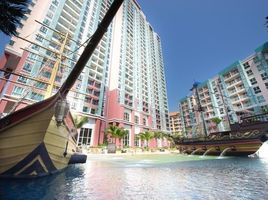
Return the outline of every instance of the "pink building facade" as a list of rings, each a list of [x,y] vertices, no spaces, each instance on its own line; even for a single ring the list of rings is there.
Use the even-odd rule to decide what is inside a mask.
[[[84,70],[68,95],[67,100],[69,101],[72,114],[79,116],[86,116],[89,120],[81,129],[78,135],[78,145],[82,145],[94,147],[104,143],[106,130],[112,123],[129,131],[129,135],[123,139],[124,146],[141,146],[141,141],[136,141],[135,136],[141,132],[148,131],[169,131],[168,109],[164,68],[160,37],[154,31],[136,1],[132,0],[126,0],[118,12],[114,20],[96,49]],[[30,11],[23,20],[23,26],[18,29],[19,36],[32,42],[32,43],[13,37],[11,39],[0,59],[0,90],[1,94],[0,105],[0,112],[2,116],[37,101],[41,101],[47,97],[47,88],[53,83],[53,94],[57,91],[74,65],[84,48],[82,44],[90,37],[98,25],[99,20],[103,17],[112,0],[83,1],[79,0],[75,1],[67,0],[62,1],[54,0],[44,1],[34,0],[30,7]],[[67,41],[63,48],[62,59],[54,82],[51,84],[52,71],[57,61],[55,54],[60,52],[65,36]],[[158,143],[153,139],[149,145],[156,147]]]

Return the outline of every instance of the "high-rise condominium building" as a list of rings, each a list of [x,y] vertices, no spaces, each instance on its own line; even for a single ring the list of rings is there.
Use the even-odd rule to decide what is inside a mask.
[[[135,135],[146,130],[157,130],[166,131],[169,127],[168,109],[164,68],[160,38],[152,29],[136,0],[125,0],[107,31],[67,97],[72,111],[76,115],[88,117],[88,121],[81,129],[78,139],[79,144],[95,146],[103,142],[106,128],[111,124],[125,128],[129,133],[124,139],[124,145],[130,146],[139,145],[138,141],[135,141]],[[29,13],[23,18],[23,25],[18,28],[19,38],[12,37],[0,61],[0,76],[2,80],[0,86],[1,97],[0,106],[0,113],[4,115],[15,109],[19,109],[31,103],[45,99],[57,91],[75,64],[84,48],[111,4],[113,0],[32,0]],[[59,66],[55,67],[58,62]]]
[[[170,132],[174,134],[181,134],[182,132],[182,124],[181,117],[179,112],[170,112],[169,114],[170,128]]]
[[[197,85],[197,87],[190,96],[186,97],[179,102],[179,109],[181,113],[185,133],[189,136],[194,136],[198,133],[206,131],[208,133],[226,130],[230,129],[228,124],[240,121],[241,117],[249,115],[258,114],[264,112],[268,107],[268,42],[267,42],[255,50],[255,53],[241,61],[236,62],[223,70],[214,77]],[[200,107],[198,104],[200,101]],[[221,119],[219,120],[215,119],[215,118]]]

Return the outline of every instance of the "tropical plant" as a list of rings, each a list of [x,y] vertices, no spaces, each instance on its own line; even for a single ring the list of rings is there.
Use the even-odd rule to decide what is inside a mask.
[[[266,23],[265,24],[268,29],[268,16],[266,16],[265,20],[266,18]]]
[[[268,113],[268,106],[267,105],[262,108],[262,109],[264,113]]]
[[[170,142],[171,146],[171,147],[175,146],[176,142],[177,142],[183,139],[184,137],[182,132],[177,132],[172,134],[168,133],[165,133],[164,137]]]
[[[88,119],[87,117],[83,116],[79,116],[75,115],[74,117],[73,115],[74,125],[77,131],[77,133],[79,133],[79,129],[81,129],[84,124],[87,123]]]
[[[215,117],[210,120],[217,125],[223,120],[217,117]]]
[[[156,131],[158,132],[153,132],[153,135],[155,139],[162,139],[164,137],[164,133],[160,131]]]
[[[136,135],[136,138],[139,140],[141,140],[141,146],[143,149],[144,145],[144,142],[145,138],[143,133],[140,133]]]
[[[120,146],[122,146],[122,138],[123,138],[128,134],[128,130],[124,130],[123,128],[119,128],[119,131],[117,133],[117,138],[118,136]]]
[[[119,127],[114,125],[110,125],[108,129],[107,130],[108,135],[109,134],[113,141],[114,142],[116,143],[116,139],[118,136],[118,134],[120,131]],[[115,142],[114,140],[115,138]]]
[[[83,125],[88,122],[88,117],[84,116],[75,116],[74,119],[74,123],[76,128],[78,129],[82,128]]]
[[[168,142],[169,140],[169,142],[171,145],[172,147],[174,143],[174,140],[171,134],[169,133],[163,133],[163,138],[165,138]]]
[[[215,117],[211,119],[212,122],[216,124],[218,130],[218,126],[221,122],[223,120],[218,117]]]
[[[147,147],[148,149],[149,145],[149,142],[154,136],[153,132],[148,131],[144,131],[146,132],[140,133],[145,141],[146,141]]]
[[[162,140],[164,136],[164,133],[160,131],[157,131],[153,133],[154,138],[155,138],[157,145],[158,143],[157,144],[158,139],[161,139]]]
[[[0,11],[1,9],[0,16],[0,31],[1,31],[5,34],[10,36],[14,35],[18,35],[17,34],[16,28],[21,25],[22,25],[21,20],[24,16],[29,11],[28,6],[31,2],[30,0],[1,0],[0,3]]]

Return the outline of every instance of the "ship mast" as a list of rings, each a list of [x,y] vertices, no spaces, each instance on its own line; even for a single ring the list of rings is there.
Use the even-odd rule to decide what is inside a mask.
[[[205,136],[206,136],[208,135],[206,126],[205,122],[204,117],[203,109],[200,102],[200,99],[197,87],[198,87],[198,83],[194,83],[192,89],[191,88],[192,92],[194,89],[196,94],[197,100],[197,111],[200,112],[201,116],[201,119],[204,131]]]
[[[55,54],[56,55],[56,59],[54,65],[53,65],[50,78],[48,82],[47,81],[43,81],[35,78],[27,77],[24,76],[16,73],[10,73],[17,76],[24,77],[27,79],[34,80],[32,81],[42,82],[48,85],[48,86],[45,92],[45,98],[48,98],[52,96],[53,89],[58,70],[63,56],[68,59],[70,59],[69,58],[63,55],[64,50],[67,42],[68,40],[68,35],[69,37],[68,31],[65,35],[61,33],[64,37],[63,39],[63,43],[60,45],[60,49],[59,52],[55,51],[52,50],[41,45],[31,41],[19,36],[15,36],[18,38],[27,42],[28,42],[33,45],[39,46],[39,47],[51,52]],[[9,112],[10,113],[14,112],[17,107],[21,101],[25,98],[29,91],[23,96],[23,97],[16,102]],[[32,52],[27,49],[21,48],[24,50],[31,53],[35,54],[37,53]],[[29,86],[31,85],[27,86],[32,88],[35,86]],[[56,31],[56,30],[50,28],[51,30]],[[41,24],[43,23],[37,22]],[[5,70],[0,70],[3,71]]]
[[[230,118],[228,112],[228,108],[226,106],[223,94],[221,89],[220,82],[220,80],[217,85],[217,86],[219,90],[220,94],[223,104],[223,105],[226,115],[229,127],[231,129],[230,123],[231,125]]]
[[[49,80],[47,90],[45,96],[45,98],[49,98],[52,94],[55,81],[56,77],[60,64],[60,62],[61,62],[64,49],[67,42],[68,34],[68,32],[67,32],[64,38],[62,45],[61,44],[60,50],[58,54],[56,54],[57,58],[55,63],[52,69],[51,75]]]

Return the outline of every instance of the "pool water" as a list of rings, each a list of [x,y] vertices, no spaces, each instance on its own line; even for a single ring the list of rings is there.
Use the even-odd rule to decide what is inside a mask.
[[[157,200],[194,199],[192,200],[206,199],[221,199],[226,200],[230,199],[234,200],[249,199],[255,200],[268,199],[268,160],[261,159],[239,158],[227,157],[223,159],[219,159],[215,157],[184,156],[175,154],[163,154],[161,155],[90,155],[89,156],[86,164],[73,165],[69,167],[61,173],[41,178],[30,180],[0,180],[0,199],[21,199],[25,200],[36,199],[46,199],[50,200],[59,199],[67,199],[74,200],[78,199],[101,200],[123,200],[127,199],[134,200],[144,199]]]

